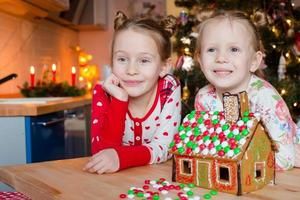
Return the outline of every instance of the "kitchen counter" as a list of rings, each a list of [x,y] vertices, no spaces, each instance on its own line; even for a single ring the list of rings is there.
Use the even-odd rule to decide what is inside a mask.
[[[161,164],[155,164],[123,170],[117,173],[100,175],[92,174],[82,171],[82,168],[89,158],[85,157],[84,158],[61,160],[23,165],[0,167],[0,180],[33,199],[83,199],[119,199],[120,194],[126,194],[130,187],[135,187],[142,188],[145,180],[156,180],[160,178],[164,178],[171,183],[172,161]],[[212,196],[212,200],[216,199],[229,200],[235,199],[239,200],[262,199],[276,199],[280,200],[285,199],[299,199],[300,193],[300,168],[295,168],[285,172],[280,172],[276,173],[276,185],[266,185],[263,189],[242,196],[238,196],[219,192],[216,196]],[[200,188],[193,188],[192,191],[203,199],[203,195],[209,192],[209,190]],[[161,194],[161,200],[171,196],[174,198],[178,192],[173,190],[165,195]],[[147,190],[154,191],[158,191],[151,187]]]
[[[8,117],[15,116],[36,116],[50,113],[62,110],[71,109],[77,107],[79,107],[91,104],[91,95],[85,95],[87,96],[76,97],[54,98],[49,98],[49,101],[47,101],[47,98],[43,98],[43,102],[39,100],[41,99],[35,98],[31,102],[27,100],[31,98],[27,98],[17,99],[7,102],[8,103],[3,102],[6,99],[0,99],[0,112],[0,116],[4,116]],[[23,102],[19,102],[23,100],[25,101]]]

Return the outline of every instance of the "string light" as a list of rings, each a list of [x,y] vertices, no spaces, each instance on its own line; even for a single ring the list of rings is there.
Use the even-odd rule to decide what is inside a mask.
[[[189,53],[189,48],[187,47],[184,49],[185,53]]]
[[[282,95],[286,94],[286,90],[284,89],[281,90],[281,95]]]
[[[289,52],[288,51],[286,54],[285,52],[285,55],[288,59],[290,56]]]
[[[275,49],[276,47],[275,43],[274,45],[273,43],[272,48]]]
[[[296,102],[294,102],[293,105],[295,107],[297,107],[298,103]]]
[[[290,19],[286,19],[287,24],[290,26],[292,25],[292,20]]]

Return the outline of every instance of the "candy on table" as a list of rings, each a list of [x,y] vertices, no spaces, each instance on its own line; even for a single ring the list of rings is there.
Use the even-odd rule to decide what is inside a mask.
[[[131,199],[154,200],[158,200],[162,199],[167,200],[200,200],[201,198],[200,196],[195,194],[195,192],[191,189],[195,188],[195,184],[191,183],[185,184],[181,183],[177,185],[169,183],[165,178],[161,178],[154,180],[150,180],[148,179],[144,181],[144,186],[143,184],[142,188],[132,187],[127,191],[127,194],[123,193],[118,196],[122,199],[128,198],[126,199]],[[210,190],[210,192],[203,195],[204,200],[205,199],[211,199],[213,195],[214,196],[218,194],[216,190]],[[173,199],[172,197],[166,196],[172,191],[177,197]],[[153,189],[154,191],[150,190]]]

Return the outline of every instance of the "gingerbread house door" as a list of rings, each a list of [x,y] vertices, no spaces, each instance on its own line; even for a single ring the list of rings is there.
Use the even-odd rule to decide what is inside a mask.
[[[211,178],[210,180],[211,174],[211,162],[208,160],[197,160],[196,169],[197,173],[196,174],[196,184],[201,187],[207,188],[211,188],[212,187]]]

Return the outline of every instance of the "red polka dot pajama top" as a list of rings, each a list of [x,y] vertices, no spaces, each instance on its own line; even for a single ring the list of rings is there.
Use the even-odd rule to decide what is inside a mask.
[[[168,153],[168,147],[179,126],[181,115],[181,93],[180,84],[172,75],[168,75],[159,79],[155,100],[152,106],[145,116],[141,118],[134,118],[128,110],[128,102],[121,101],[116,98],[108,96],[99,84],[95,86],[93,93],[92,106],[91,142],[92,150],[92,155],[106,148],[114,148],[118,154],[120,162],[120,169],[148,164],[164,162],[171,156]]]

